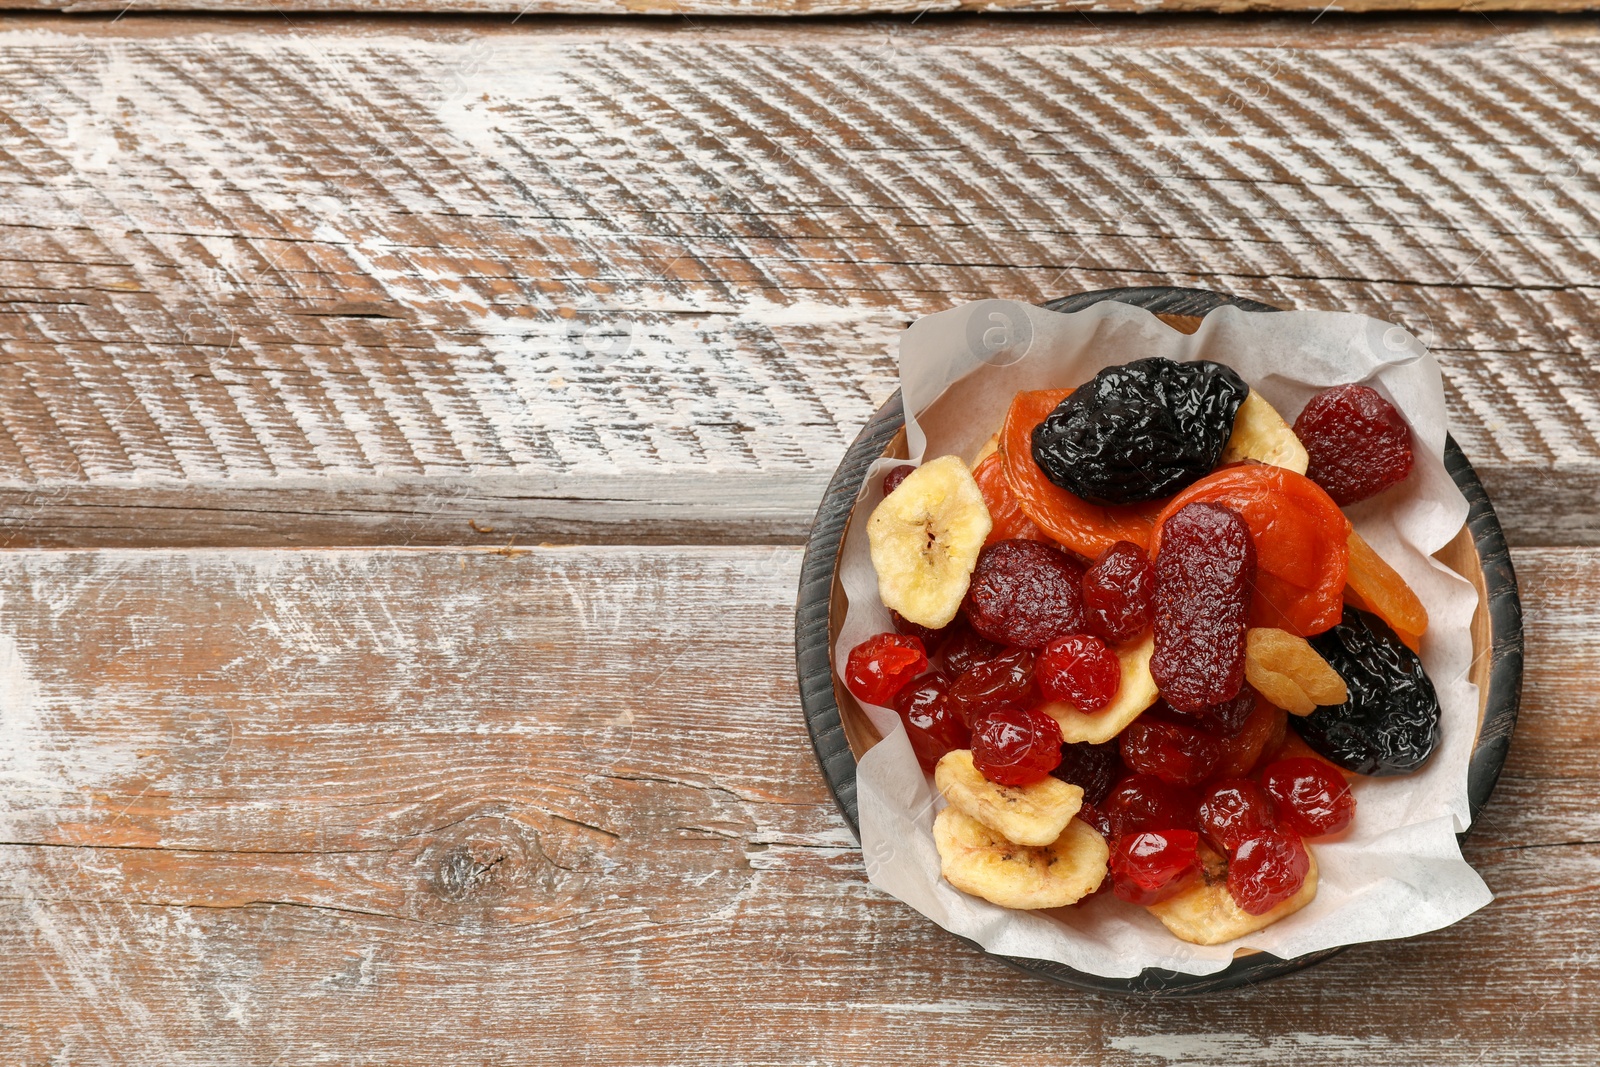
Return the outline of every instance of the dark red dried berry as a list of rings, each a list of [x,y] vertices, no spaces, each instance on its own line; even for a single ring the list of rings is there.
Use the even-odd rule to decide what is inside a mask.
[[[1033,650],[1058,637],[1081,632],[1085,629],[1081,588],[1084,566],[1061,551],[1037,540],[1016,539],[1001,541],[984,549],[974,570],[965,604],[969,624],[984,638]]]
[[[979,636],[961,616],[943,630],[946,635],[941,651],[943,662],[947,673],[953,678],[965,672],[978,663],[992,659],[1003,650],[1003,646]]]
[[[1312,398],[1295,422],[1294,431],[1309,452],[1310,462],[1306,474],[1342,507],[1372,496],[1403,480],[1411,471],[1414,461],[1409,426],[1397,410],[1376,391],[1364,385],[1351,384],[1326,390]]]
[[[1274,751],[1283,741],[1287,725],[1287,713],[1266,701],[1258,698],[1253,710],[1242,728],[1233,736],[1222,739],[1222,757],[1214,773],[1220,777],[1242,777],[1255,769],[1265,754]]]
[[[950,687],[953,707],[969,725],[988,712],[1004,707],[1030,706],[1036,702],[1037,695],[1034,680],[1034,656],[1025,649],[1013,648],[998,653],[994,658],[977,663],[955,679]]]
[[[1002,785],[1025,786],[1044,779],[1059,763],[1062,744],[1060,729],[1055,719],[1035,709],[1008,708],[986,714],[973,725],[971,748],[974,765],[987,779]]]
[[[845,680],[851,693],[864,702],[887,707],[899,690],[927,668],[927,658],[920,640],[915,637],[893,633],[881,633],[871,637],[854,647],[849,654],[845,671]]]
[[[1309,856],[1302,842],[1295,835],[1278,830],[1258,830],[1243,837],[1229,858],[1227,888],[1240,907],[1251,914],[1261,915],[1296,894],[1302,887],[1309,870]]]
[[[1260,696],[1247,682],[1232,700],[1208,706],[1193,714],[1200,719],[1202,727],[1221,737],[1232,737],[1241,731],[1256,708]]]
[[[1200,502],[1188,504],[1167,519],[1161,530],[1160,552],[1156,559],[1154,651],[1150,670],[1164,699],[1177,710],[1193,712],[1236,698],[1244,684],[1248,615],[1256,569],[1255,549],[1248,526],[1238,512],[1226,506]]]
[[[1313,837],[1337,833],[1349,825],[1354,816],[1356,800],[1345,778],[1333,767],[1319,760],[1300,757],[1281,760],[1267,766],[1262,774],[1262,785],[1275,803],[1282,823],[1303,836]]]
[[[1041,695],[1048,701],[1065,701],[1081,712],[1090,713],[1105,709],[1121,685],[1121,666],[1117,655],[1098,637],[1078,634],[1055,639],[1044,646],[1037,656],[1034,671]]]
[[[1209,777],[1221,759],[1222,749],[1218,739],[1195,727],[1155,719],[1147,713],[1128,725],[1120,736],[1120,752],[1123,762],[1134,771],[1152,775],[1172,785],[1197,785]]]
[[[911,473],[917,469],[913,464],[902,464],[890,469],[883,477],[883,492],[885,496],[893,492]]]
[[[970,744],[970,730],[952,705],[949,697],[950,681],[942,672],[934,671],[914,680],[895,695],[893,705],[904,723],[913,750],[924,770],[931,773],[938,760],[951,750],[968,748]]]
[[[1082,804],[1076,818],[1092,827],[1104,838],[1108,839],[1112,836],[1110,822],[1105,813],[1092,802],[1085,799]]]
[[[1199,868],[1198,835],[1191,830],[1162,830],[1117,836],[1110,842],[1110,869],[1113,879],[1113,891],[1118,898],[1140,905],[1149,905],[1169,897],[1179,890],[1185,876]]]
[[[1259,830],[1275,829],[1277,824],[1271,801],[1263,789],[1249,779],[1233,778],[1219,781],[1210,786],[1204,794],[1199,807],[1200,830],[1222,851],[1231,853],[1245,836]]]
[[[1086,572],[1082,584],[1084,608],[1088,625],[1091,631],[1114,643],[1131,641],[1151,626],[1154,567],[1146,551],[1138,545],[1127,541],[1119,541],[1108,547]]]
[[[1169,784],[1151,775],[1136,773],[1121,779],[1100,806],[1107,816],[1114,834],[1127,834],[1150,830],[1181,829],[1197,829],[1198,798],[1191,790]]]
[[[951,627],[933,629],[911,622],[892,609],[890,611],[892,625],[896,632],[916,637],[923,642],[926,653],[931,657],[937,653],[948,635]]]
[[[1062,747],[1060,764],[1051,772],[1053,776],[1083,789],[1086,804],[1099,804],[1104,800],[1122,771],[1117,742],[1113,740],[1100,744],[1078,743],[1067,744]]]

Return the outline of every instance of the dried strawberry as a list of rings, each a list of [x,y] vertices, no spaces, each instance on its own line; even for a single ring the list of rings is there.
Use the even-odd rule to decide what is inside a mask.
[[[913,636],[891,633],[881,633],[871,637],[854,647],[848,656],[844,678],[851,693],[866,703],[888,707],[898,691],[928,667],[927,656],[920,640]]]
[[[1326,390],[1312,398],[1295,422],[1294,431],[1309,452],[1310,464],[1306,474],[1342,506],[1364,500],[1403,480],[1411,472],[1414,462],[1409,426],[1399,412],[1373,388],[1353,383]]]
[[[1187,505],[1167,519],[1161,528],[1161,548],[1156,560],[1154,651],[1150,669],[1163,697],[1176,709],[1193,712],[1235,698],[1244,685],[1247,621],[1255,572],[1255,550],[1250,531],[1239,513],[1226,506],[1199,502]]]
[[[1062,742],[1059,725],[1052,717],[1034,709],[1008,708],[986,714],[973,725],[971,748],[974,765],[988,779],[1001,785],[1024,786],[1042,780],[1059,764]]]
[[[982,636],[1005,644],[1034,649],[1055,638],[1084,631],[1081,583],[1084,567],[1060,550],[1037,540],[1015,539],[996,543],[983,550],[972,575],[965,606],[970,625]]]
[[[1117,655],[1098,637],[1078,634],[1055,639],[1041,649],[1035,662],[1034,673],[1042,696],[1048,701],[1065,701],[1081,712],[1090,713],[1104,709],[1115,695],[1121,683],[1121,667]]]
[[[1140,546],[1128,541],[1118,541],[1103,552],[1085,573],[1082,585],[1084,606],[1089,628],[1109,641],[1119,643],[1133,640],[1151,626],[1154,567],[1146,551]]]

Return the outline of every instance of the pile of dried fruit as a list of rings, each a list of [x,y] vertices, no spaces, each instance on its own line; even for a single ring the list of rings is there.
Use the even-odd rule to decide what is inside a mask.
[[[1315,396],[1292,427],[1233,371],[1216,363],[1147,359],[1106,369],[1080,389],[1018,393],[1000,430],[970,466],[956,455],[892,469],[867,527],[881,597],[896,626],[855,646],[842,670],[855,697],[899,712],[916,755],[948,803],[933,825],[944,877],[956,888],[1009,908],[1065,907],[1102,890],[1152,911],[1180,939],[1216,945],[1258,930],[1304,906],[1316,894],[1317,864],[1305,840],[1343,832],[1355,815],[1354,777],[1413,772],[1438,744],[1440,706],[1416,653],[1428,616],[1407,583],[1356,534],[1341,509],[1405,480],[1413,462],[1408,425],[1373,388],[1348,384]]]

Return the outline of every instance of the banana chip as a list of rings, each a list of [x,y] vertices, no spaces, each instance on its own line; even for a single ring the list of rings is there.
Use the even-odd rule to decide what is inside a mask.
[[[955,616],[968,589],[971,573],[993,524],[981,492],[963,460],[953,454],[927,462],[911,473],[874,509],[867,526],[871,558],[878,577],[880,597],[884,605],[911,622],[934,629],[945,627]]]
[[[1236,903],[1226,886],[1227,863],[1225,859],[1209,849],[1203,849],[1203,870],[1190,885],[1173,897],[1147,908],[1177,937],[1191,943],[1210,946],[1225,943],[1258,931],[1299,910],[1314,899],[1317,890],[1318,870],[1314,854],[1308,845],[1309,868],[1303,885],[1297,893],[1262,915],[1254,915],[1245,911]]]
[[[1033,846],[1047,846],[1057,839],[1081,806],[1084,794],[1083,788],[1048,776],[1037,783],[1021,787],[1005,786],[990,781],[975,767],[970,750],[953,750],[941,758],[935,769],[935,783],[950,805],[1014,843]]]
[[[1041,909],[1070,905],[1098,888],[1108,870],[1109,848],[1096,830],[1074,817],[1053,843],[1040,847],[1012,844],[977,820],[948,807],[935,818],[934,834],[943,876],[953,887],[1006,908]]]

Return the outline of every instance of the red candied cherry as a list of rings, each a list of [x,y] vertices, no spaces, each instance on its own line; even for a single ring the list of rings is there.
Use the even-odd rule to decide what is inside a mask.
[[[1276,805],[1281,823],[1303,836],[1314,837],[1337,833],[1351,823],[1357,803],[1348,783],[1338,771],[1320,760],[1300,757],[1280,760],[1267,766],[1262,775],[1262,784]]]
[[[1151,600],[1154,587],[1154,567],[1145,549],[1130,541],[1117,541],[1104,551],[1085,573],[1082,584],[1084,608],[1090,629],[1111,642],[1131,641],[1152,626]]]
[[[1270,799],[1260,786],[1250,780],[1237,778],[1221,780],[1210,786],[1203,795],[1198,811],[1200,830],[1224,852],[1232,853],[1244,837],[1257,831],[1275,829],[1277,825]]]
[[[1099,807],[1104,811],[1114,834],[1123,835],[1149,830],[1193,829],[1197,827],[1197,799],[1191,790],[1169,784],[1151,775],[1135,773],[1120,780]]]
[[[952,681],[951,696],[954,707],[970,725],[987,712],[1010,706],[1028,706],[1035,702],[1034,656],[1025,649],[1013,648],[1000,652],[992,658],[975,664]]]
[[[971,747],[974,765],[990,781],[1009,786],[1025,786],[1044,779],[1059,763],[1062,744],[1060,727],[1052,717],[1036,709],[1005,708],[986,714],[973,724]]]
[[[968,748],[970,741],[970,733],[966,724],[954,709],[949,698],[950,681],[942,672],[934,671],[915,680],[901,689],[894,698],[893,705],[905,725],[912,748],[924,770],[931,773],[938,760],[951,750]]]
[[[1093,828],[1104,838],[1108,840],[1112,837],[1110,821],[1104,812],[1089,801],[1085,799],[1075,817]]]
[[[917,467],[911,464],[902,464],[892,468],[884,475],[882,485],[884,496],[889,496]]]
[[[1327,389],[1313,397],[1295,421],[1294,432],[1306,448],[1310,459],[1306,476],[1325,490],[1341,507],[1368,498],[1403,480],[1410,472],[1414,463],[1409,426],[1397,410],[1375,390],[1363,385],[1353,384]]]
[[[1120,748],[1123,761],[1132,770],[1148,774],[1175,785],[1196,785],[1208,778],[1221,760],[1222,747],[1216,738],[1195,727],[1159,720],[1145,714],[1134,721],[1121,733]]]
[[[946,672],[953,678],[963,674],[977,664],[993,658],[1001,652],[1004,647],[977,634],[964,619],[958,616],[957,620],[945,629],[946,638],[942,648],[942,656]]]
[[[1152,904],[1171,896],[1180,888],[1184,876],[1199,868],[1198,834],[1191,830],[1170,829],[1117,836],[1110,842],[1110,869],[1113,879],[1113,892],[1119,899],[1142,905]]]
[[[1090,713],[1104,709],[1111,701],[1121,684],[1121,667],[1117,655],[1098,637],[1079,634],[1058,638],[1046,644],[1037,657],[1033,674],[1045,700],[1065,701],[1081,712]]]
[[[1296,835],[1279,830],[1258,830],[1244,836],[1230,856],[1227,877],[1227,888],[1240,907],[1250,914],[1261,915],[1293,896],[1301,889],[1309,870],[1309,856],[1304,845]]]
[[[931,657],[937,653],[949,633],[949,628],[934,629],[911,622],[891,609],[891,622],[896,632],[915,637],[922,641],[926,653]]]
[[[845,679],[850,692],[865,703],[888,707],[898,691],[928,667],[927,657],[921,641],[917,637],[893,633],[881,633],[871,637],[854,647],[849,654],[845,672]]]

